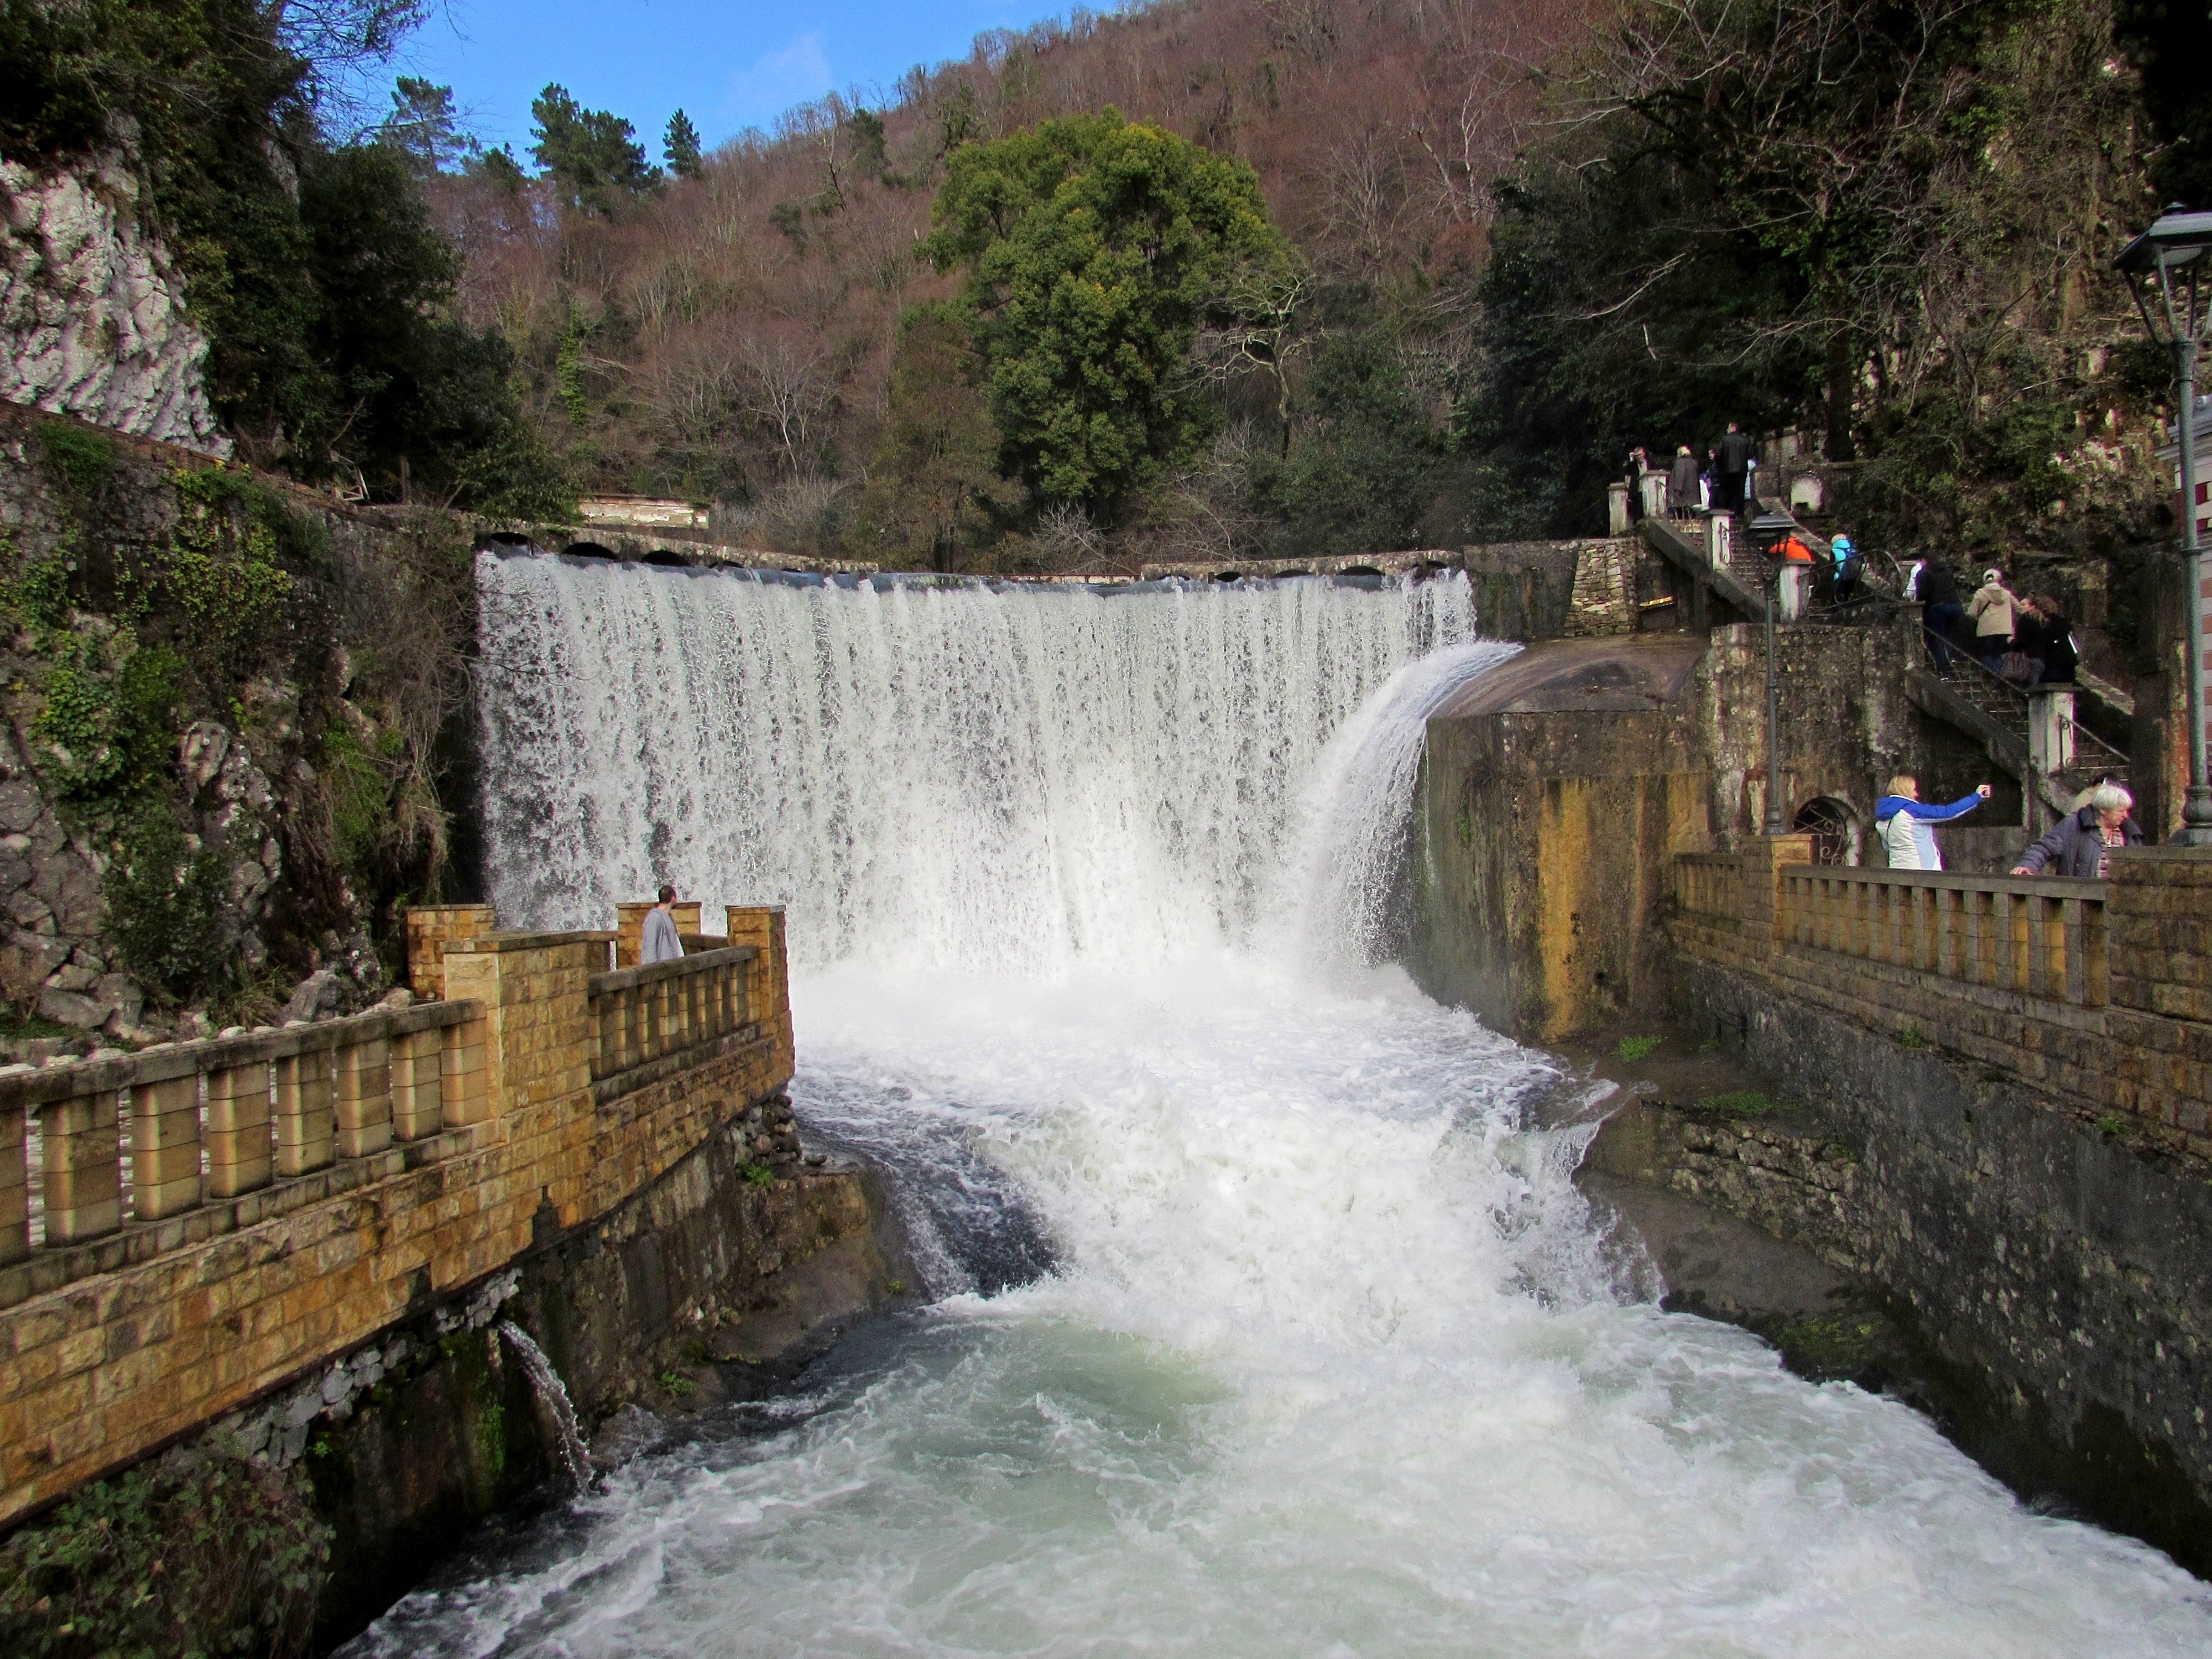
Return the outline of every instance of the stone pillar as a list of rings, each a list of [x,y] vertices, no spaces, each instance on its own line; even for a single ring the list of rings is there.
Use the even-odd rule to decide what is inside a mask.
[[[2212,1158],[2212,850],[2160,846],[2116,850],[2112,859],[2106,908],[2106,958],[2111,999],[2106,1011],[2107,1064],[2101,1084],[2105,1103],[2166,1146]]]
[[[1613,481],[1608,487],[1608,535],[1616,538],[1632,534],[1632,527],[1629,485],[1625,479]]]
[[[2031,765],[2044,775],[2059,772],[2072,765],[2075,759],[2074,717],[2075,704],[2075,692],[2069,688],[2033,688],[2029,693],[2028,744]]]
[[[1813,567],[1808,563],[1793,561],[1783,562],[1779,574],[1776,614],[1778,622],[1788,623],[1798,622],[1809,608],[1812,586]]]
[[[203,1201],[199,1109],[199,1078],[196,1069],[176,1078],[138,1085],[131,1090],[131,1127],[134,1220],[159,1219],[197,1206]]]
[[[268,1185],[272,1176],[270,1068],[267,1059],[258,1058],[209,1073],[207,1088],[207,1129],[209,1146],[209,1188],[211,1197],[226,1200]]]
[[[1705,550],[1710,566],[1716,570],[1725,570],[1729,568],[1732,554],[1732,516],[1727,514],[1716,512],[1708,515],[1705,521]]]
[[[489,905],[411,906],[405,910],[409,985],[418,1000],[444,997],[441,953],[447,941],[483,936],[495,929],[494,908]]]
[[[582,1098],[588,1102],[591,1031],[588,981],[603,968],[611,933],[600,930],[566,933],[499,933],[448,945],[445,958],[448,996],[473,999],[483,1007],[482,1070],[485,1117],[505,1118],[532,1107]],[[448,1095],[448,1122],[455,1102]]]
[[[276,1063],[276,1173],[289,1178],[325,1167],[334,1160],[336,1152],[331,1051],[325,1047],[283,1056]]]
[[[390,1056],[391,1133],[395,1139],[408,1142],[437,1133],[442,1127],[442,1053],[446,1034],[441,1029],[433,1028],[399,1033],[392,1041]]]
[[[746,979],[747,1018],[776,1037],[778,1066],[787,1072],[792,1067],[794,1049],[789,1005],[784,906],[737,907],[726,909],[727,934],[732,946],[751,945],[758,951]]]
[[[50,1245],[80,1242],[117,1231],[122,1220],[117,1091],[108,1087],[50,1103],[41,1109],[46,1239]]]
[[[28,1172],[27,1164],[27,1111],[18,1104],[0,1108],[0,1266],[19,1260],[28,1254]]]
[[[1747,959],[1754,968],[1762,968],[1787,940],[1783,904],[1783,878],[1790,866],[1812,864],[1815,838],[1810,833],[1793,833],[1777,836],[1752,837],[1744,844],[1742,878],[1742,935]]]
[[[1662,471],[1646,470],[1641,474],[1638,483],[1643,511],[1647,517],[1663,518],[1667,512],[1667,492],[1668,475]]]
[[[334,1109],[338,1157],[363,1158],[387,1149],[392,1138],[391,1042],[380,1030],[376,1035],[340,1048],[336,1054]]]

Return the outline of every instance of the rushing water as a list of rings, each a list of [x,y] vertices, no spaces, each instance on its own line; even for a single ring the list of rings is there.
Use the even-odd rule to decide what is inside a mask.
[[[711,896],[791,903],[803,1126],[890,1168],[937,1301],[847,1345],[797,1398],[731,1412],[708,1436],[647,1457],[404,1602],[359,1644],[362,1654],[661,1655],[2180,1655],[2212,1649],[2206,1590],[2142,1546],[2024,1508],[1909,1411],[1845,1384],[1803,1384],[1749,1335],[1634,1300],[1568,1177],[1589,1132],[1571,1079],[1380,967],[1422,711],[1495,653],[1474,646],[1462,586],[1097,595],[797,590],[712,578],[513,562],[485,568],[498,900],[510,917],[570,922],[662,872]]]

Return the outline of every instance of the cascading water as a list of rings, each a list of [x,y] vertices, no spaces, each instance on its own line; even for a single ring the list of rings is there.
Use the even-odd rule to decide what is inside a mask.
[[[559,1463],[566,1483],[572,1490],[583,1487],[592,1474],[590,1454],[581,1435],[574,1408],[562,1381],[550,1359],[529,1334],[511,1321],[501,1320],[497,1328],[524,1368],[541,1431]]]
[[[486,570],[497,896],[516,920],[572,922],[658,873],[731,897],[792,903],[803,1124],[892,1164],[938,1232],[940,1302],[842,1352],[808,1395],[627,1467],[559,1519],[411,1596],[361,1641],[362,1654],[1862,1655],[2199,1654],[2212,1640],[2205,1589],[2142,1546],[2024,1509],[1908,1410],[1845,1385],[1807,1386],[1746,1334],[1640,1304],[1621,1284],[1568,1175],[1589,1127],[1535,1127],[1530,1103],[1563,1083],[1557,1070],[1376,967],[1425,708],[1475,669],[1462,586],[1088,595],[775,590],[736,579],[509,562]]]

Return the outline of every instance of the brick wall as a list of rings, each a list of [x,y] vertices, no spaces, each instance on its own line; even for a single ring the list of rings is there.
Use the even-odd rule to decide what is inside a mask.
[[[609,933],[448,935],[441,939],[444,993],[473,1006],[442,1049],[443,1122],[434,1135],[264,1189],[251,1206],[209,1206],[161,1221],[130,1222],[96,1243],[98,1270],[0,1310],[0,1523],[12,1520],[273,1390],[623,1203],[706,1142],[720,1126],[782,1089],[792,1072],[780,911],[748,914],[749,939],[763,945],[750,1027],[724,1036],[649,1085],[595,1103],[590,1073],[590,975],[605,967]],[[28,1272],[52,1247],[31,1251]]]

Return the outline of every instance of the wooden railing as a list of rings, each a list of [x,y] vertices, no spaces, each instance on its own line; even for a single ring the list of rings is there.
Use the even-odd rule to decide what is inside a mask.
[[[599,974],[587,981],[593,1034],[590,1077],[597,1083],[716,1041],[752,1024],[756,1003],[752,982],[759,951],[751,945],[709,950],[660,963]]]
[[[483,1026],[477,1004],[460,1000],[377,1010],[349,1018],[148,1048],[135,1054],[0,1073],[0,1264],[19,1261],[38,1249],[94,1241],[131,1224],[160,1222],[403,1142],[422,1139],[482,1115]]]
[[[1678,855],[1674,863],[1674,901],[1679,909],[1688,913],[1737,921],[1742,917],[1744,861],[1740,855],[1719,854],[1691,854]]]
[[[2063,878],[1967,876],[1956,873],[1803,866],[1788,867],[1783,873],[1779,936],[1785,942],[2087,1008],[2103,1008],[2107,1000],[2106,884]]]

